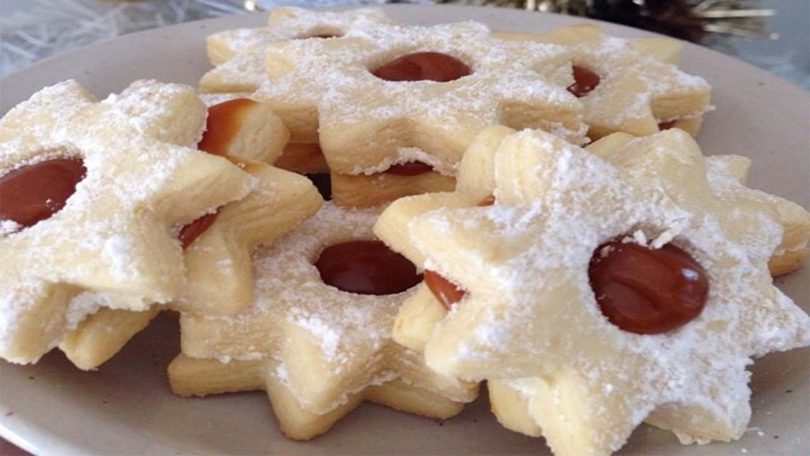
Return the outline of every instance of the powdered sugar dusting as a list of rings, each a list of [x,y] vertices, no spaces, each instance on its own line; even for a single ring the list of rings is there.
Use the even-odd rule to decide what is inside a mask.
[[[314,264],[323,248],[348,241],[374,239],[372,228],[380,209],[347,210],[326,202],[316,215],[277,241],[254,254],[255,300],[251,307],[233,317],[197,317],[187,314],[182,316],[183,352],[190,357],[240,360],[258,353],[268,360],[267,374],[286,386],[304,408],[312,413],[323,414],[346,402],[351,395],[368,387],[400,378],[424,388],[461,401],[470,401],[476,393],[472,385],[463,385],[455,379],[439,377],[429,372],[420,354],[394,344],[390,336],[395,314],[401,302],[413,293],[413,289],[398,294],[377,296],[345,292],[324,283]],[[302,379],[317,375],[323,391],[312,392],[312,380]]]
[[[209,36],[208,40],[209,58],[218,66],[202,77],[201,86],[208,91],[252,91],[257,90],[265,78],[264,63],[264,56],[267,46],[275,42],[321,35],[341,36],[357,23],[376,22],[384,23],[388,21],[381,9],[373,8],[364,8],[343,12],[334,12],[312,11],[291,7],[275,8],[270,14],[268,26],[260,28],[228,30]]]
[[[587,414],[600,448],[612,451],[622,445],[632,429],[645,419],[675,431],[683,439],[733,438],[743,431],[750,414],[747,366],[751,357],[810,344],[810,318],[773,285],[766,263],[781,238],[781,228],[767,212],[720,202],[708,187],[701,154],[688,134],[675,130],[632,141],[616,154],[611,164],[539,132],[519,132],[506,139],[495,156],[496,205],[488,207],[436,210],[415,219],[410,226],[412,241],[440,272],[469,291],[462,305],[456,306],[436,328],[425,352],[429,366],[470,379],[534,377],[562,382],[572,374],[578,379]],[[601,315],[589,284],[588,263],[599,245],[617,237],[654,247],[670,242],[690,253],[709,273],[710,293],[704,310],[696,319],[676,330],[656,335],[640,335],[620,330]],[[678,419],[679,412],[691,409],[728,426],[730,434],[719,437]],[[551,402],[545,388],[531,389],[522,384],[519,389]],[[457,322],[474,321],[473,330],[460,330]],[[535,416],[541,429],[545,418]]]
[[[235,317],[208,317],[209,321],[230,327],[233,332],[248,327],[252,321],[287,321],[309,332],[322,350],[324,359],[340,371],[348,368],[358,346],[374,349],[389,341],[391,324],[398,305],[410,292],[383,296],[361,295],[342,291],[323,283],[314,263],[323,248],[337,243],[361,239],[374,239],[371,228],[379,211],[341,209],[327,202],[317,214],[271,246],[255,253],[255,301],[251,308]],[[238,359],[240,355],[235,352],[230,355]]]
[[[303,40],[274,43],[269,46],[266,61],[268,79],[256,93],[257,98],[269,102],[281,112],[318,113],[321,146],[333,170],[345,173],[379,168],[381,161],[397,161],[400,147],[417,147],[433,155],[449,167],[454,166],[474,135],[488,124],[502,123],[516,127],[552,128],[573,141],[581,141],[580,102],[564,89],[572,81],[569,57],[563,47],[536,43],[509,43],[492,38],[484,24],[465,22],[428,27],[368,24],[357,25],[340,38],[324,40]],[[458,58],[471,68],[472,74],[450,82],[440,83],[429,81],[403,82],[385,81],[374,76],[370,70],[403,55],[423,51],[439,52]],[[341,145],[352,141],[349,133],[372,140],[352,143],[353,150],[360,149],[349,157],[341,151]],[[392,134],[389,130],[411,132],[403,135]]]
[[[135,254],[133,251],[133,243],[130,237],[123,235],[115,235],[106,240],[103,246],[102,253],[111,266],[111,271],[113,275],[122,278],[130,277],[138,272],[133,270],[133,265],[129,262],[129,258]]]
[[[189,87],[141,80],[120,94],[99,103],[75,81],[66,81],[44,89],[10,111],[0,122],[2,129],[15,135],[4,135],[0,144],[0,174],[47,159],[59,157],[80,157],[87,172],[61,210],[49,218],[24,229],[10,230],[7,222],[0,238],[0,286],[5,297],[0,312],[12,319],[47,300],[54,321],[27,327],[29,331],[44,331],[43,339],[60,338],[64,299],[70,299],[65,287],[92,290],[102,285],[105,290],[140,294],[145,300],[164,301],[173,298],[183,273],[181,249],[177,241],[169,238],[169,227],[178,221],[176,217],[191,217],[220,202],[203,198],[180,207],[177,201],[189,199],[177,185],[184,171],[216,159],[198,151],[177,145],[195,140],[204,128],[205,108]],[[197,177],[213,179],[231,166],[223,162],[223,166],[210,168]],[[184,116],[173,115],[182,108]],[[181,211],[167,209],[182,207]]]
[[[17,223],[12,220],[2,220],[0,223],[0,236],[4,236],[18,231],[24,227]]]
[[[585,111],[585,121],[602,129],[608,128],[615,131],[627,131],[637,134],[630,125],[641,120],[646,120],[653,123],[691,118],[701,115],[711,109],[708,105],[710,87],[704,79],[681,71],[674,65],[662,62],[653,56],[637,50],[631,40],[612,37],[605,37],[600,40],[569,46],[574,64],[582,66],[598,74],[601,80],[595,89],[582,98]]]

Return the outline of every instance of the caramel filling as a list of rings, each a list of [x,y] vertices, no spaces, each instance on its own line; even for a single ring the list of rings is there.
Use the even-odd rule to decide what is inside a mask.
[[[414,176],[430,172],[434,169],[432,166],[422,162],[417,161],[413,161],[400,164],[394,165],[384,171],[384,173],[403,176]]]
[[[578,98],[580,98],[586,95],[596,88],[600,82],[600,76],[596,73],[584,67],[576,65],[573,65],[573,75],[575,82],[568,87],[567,90]]]
[[[429,270],[425,270],[424,275],[424,282],[437,300],[449,311],[452,305],[461,300],[465,296],[466,292],[436,272]]]
[[[297,38],[300,39],[307,39],[311,38],[324,39],[337,38],[341,36],[343,35],[341,35],[328,33],[321,33],[319,34],[307,35]]]
[[[422,81],[449,82],[471,74],[471,69],[462,61],[452,56],[436,52],[417,52],[402,56],[383,65],[373,70],[372,74],[377,77],[389,81]]]
[[[218,210],[215,212],[203,215],[190,223],[183,226],[180,230],[178,237],[184,250],[188,248],[194,241],[213,224],[216,219],[218,214]]]
[[[385,295],[403,292],[417,284],[421,279],[414,265],[403,256],[391,250],[381,241],[371,240],[355,240],[330,246],[323,250],[315,263],[323,282],[334,287],[346,292],[369,295]]]
[[[434,271],[426,270],[424,274],[424,282],[437,300],[448,310],[454,304],[462,299],[466,293],[464,290]],[[490,206],[495,203],[495,195],[488,195],[478,202],[477,206],[481,207]]]
[[[673,128],[676,122],[675,120],[669,120],[671,121],[667,121],[658,123],[658,129],[662,131],[665,130]]]
[[[49,218],[62,209],[71,195],[75,193],[76,187],[85,177],[87,171],[81,158],[56,158],[21,167],[10,172],[0,178],[0,220],[10,220],[24,227],[29,227],[41,221]]]
[[[205,133],[198,145],[198,149],[202,150],[214,155],[226,155],[228,151],[228,145],[234,136],[237,134],[242,123],[242,118],[249,107],[256,103],[255,101],[243,98],[239,98],[226,101],[209,107]]]
[[[242,110],[254,104],[253,100],[241,98],[226,101],[209,107],[205,132],[197,147],[201,150],[214,155],[223,156],[236,165],[249,172],[256,167],[251,162],[234,157],[228,155],[228,144],[237,133],[241,122]],[[186,249],[215,222],[219,211],[219,207],[215,212],[206,214],[181,227],[178,238],[184,250]]]
[[[611,241],[597,248],[592,257],[589,267],[590,284],[601,311],[609,321],[623,330],[639,334],[659,334],[681,327],[698,316],[705,305],[709,288],[707,273],[687,252],[669,243],[657,250],[636,244]]]

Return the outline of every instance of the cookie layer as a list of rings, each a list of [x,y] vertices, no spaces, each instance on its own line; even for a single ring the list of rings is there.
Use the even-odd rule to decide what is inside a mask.
[[[477,196],[465,202],[463,193],[405,198],[391,205],[377,224],[377,234],[414,261],[438,272],[467,292],[426,336],[410,340],[410,346],[424,346],[428,364],[439,372],[469,379],[489,379],[495,388],[493,408],[509,428],[537,436],[541,431],[556,454],[605,454],[618,449],[641,420],[674,431],[684,442],[733,439],[741,436],[750,414],[746,367],[753,357],[810,343],[810,319],[773,285],[766,266],[783,234],[772,212],[713,192],[698,148],[684,132],[672,131],[629,141],[605,160],[540,132],[491,131],[481,137],[479,153],[470,155],[480,176],[476,191],[495,195],[495,205],[475,208]],[[669,242],[685,250],[708,271],[711,293],[702,314],[681,328],[659,335],[638,335],[621,330],[602,316],[588,281],[588,265],[597,246],[616,238],[657,248]],[[521,419],[522,409],[533,421]]]
[[[205,107],[188,87],[151,81],[137,81],[123,92],[98,102],[75,81],[67,81],[42,90],[6,114],[0,122],[0,175],[55,157],[74,157],[82,161],[86,174],[60,211],[28,228],[8,220],[3,221],[0,285],[0,356],[12,362],[33,362],[59,342],[65,333],[96,308],[87,301],[70,301],[81,292],[112,292],[125,298],[118,302],[129,310],[144,311],[154,302],[166,302],[176,297],[183,283],[184,269],[181,247],[171,230],[249,192],[254,183],[251,177],[228,161],[181,145],[198,141],[204,125]]]

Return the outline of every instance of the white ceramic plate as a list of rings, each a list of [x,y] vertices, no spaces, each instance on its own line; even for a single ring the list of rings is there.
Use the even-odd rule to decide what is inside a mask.
[[[165,366],[178,351],[177,324],[171,317],[163,317],[136,338],[118,356],[94,373],[76,371],[59,353],[51,353],[35,366],[15,366],[0,361],[0,434],[25,449],[40,454],[259,454],[541,454],[549,452],[541,439],[532,439],[502,429],[488,412],[485,399],[469,406],[461,415],[444,423],[407,415],[366,403],[339,422],[330,433],[306,444],[287,441],[277,429],[264,393],[231,394],[200,399],[180,399],[170,394],[164,374]],[[810,139],[806,123],[810,116],[810,98],[806,92],[757,68],[697,46],[686,44],[682,66],[686,71],[703,76],[714,86],[713,101],[718,110],[708,115],[699,141],[707,154],[736,153],[754,158],[750,185],[810,205]],[[230,28],[263,25],[264,14],[202,21],[130,35],[46,60],[2,79],[1,113],[42,87],[69,78],[76,78],[99,96],[122,89],[133,79],[148,78],[194,84],[208,68],[203,41],[209,33]],[[810,358],[808,349],[770,355],[758,361],[752,370],[753,416],[748,433],[737,443],[682,447],[672,434],[642,425],[620,454],[718,455],[722,454],[793,455],[810,449]],[[539,31],[583,21],[575,18],[514,10],[459,7],[392,6],[385,8],[393,18],[420,25],[474,18],[490,25],[494,30]],[[810,298],[810,266],[776,282],[807,311]],[[615,36],[638,36],[644,32],[607,24],[603,28]]]

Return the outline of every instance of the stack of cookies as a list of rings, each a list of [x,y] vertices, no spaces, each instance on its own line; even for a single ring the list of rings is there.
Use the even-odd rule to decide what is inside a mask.
[[[282,432],[294,440],[313,439],[365,400],[427,417],[450,418],[475,398],[485,379],[493,412],[506,429],[545,439],[556,455],[606,455],[618,450],[642,421],[674,432],[683,443],[737,440],[745,430],[750,414],[747,366],[753,357],[810,344],[810,318],[773,285],[772,277],[801,268],[808,251],[810,213],[794,203],[744,186],[750,160],[736,155],[704,156],[695,140],[704,114],[712,109],[707,81],[677,69],[680,44],[664,38],[618,39],[588,24],[533,34],[495,33],[475,21],[419,27],[394,23],[376,8],[334,13],[280,7],[270,13],[267,28],[229,30],[208,37],[207,50],[214,68],[202,77],[199,88],[140,80],[99,102],[72,80],[41,90],[0,119],[0,358],[30,364],[57,347],[81,370],[97,369],[164,309],[180,314],[181,351],[167,368],[172,391],[183,397],[252,390],[266,390]]]

